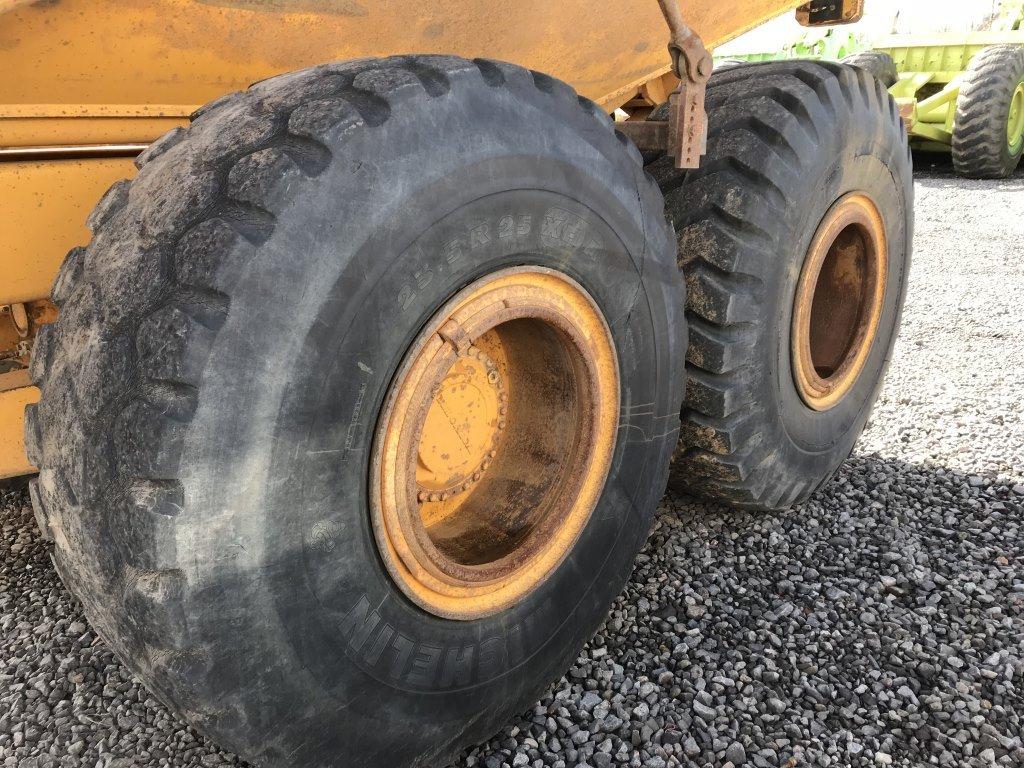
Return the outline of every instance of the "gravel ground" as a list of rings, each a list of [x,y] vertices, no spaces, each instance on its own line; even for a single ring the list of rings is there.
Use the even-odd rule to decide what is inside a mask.
[[[489,742],[466,753],[457,766],[532,768],[712,766],[994,766],[1024,765],[1024,423],[1024,313],[1020,298],[1024,277],[1024,173],[1009,182],[964,182],[941,167],[928,169],[918,178],[918,229],[914,270],[903,330],[886,387],[867,432],[835,480],[802,509],[779,515],[746,515],[669,494],[630,583],[603,628],[547,696]],[[22,490],[0,487],[0,765],[20,768],[243,765],[177,721],[140,686],[96,637],[51,568]]]

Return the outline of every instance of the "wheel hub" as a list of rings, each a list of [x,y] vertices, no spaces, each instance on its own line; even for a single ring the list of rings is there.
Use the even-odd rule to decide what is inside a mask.
[[[1007,130],[1008,143],[1011,154],[1015,155],[1024,149],[1024,82],[1020,82],[1017,87],[1012,98],[1008,118]]]
[[[490,615],[511,606],[542,584],[571,550],[596,505],[610,467],[619,408],[618,368],[611,334],[596,304],[580,285],[558,272],[534,266],[499,271],[470,285],[438,311],[413,344],[398,371],[378,423],[371,469],[371,515],[378,549],[393,580],[412,601],[437,616],[466,620]]]
[[[792,365],[795,385],[803,401],[814,410],[825,411],[835,406],[853,387],[866,362],[878,329],[884,298],[888,267],[888,256],[884,224],[876,205],[865,194],[851,193],[838,200],[825,216],[817,231],[806,256],[796,290],[791,335]]]
[[[495,363],[478,347],[471,345],[457,353],[458,357],[437,389],[426,415],[419,447],[416,477],[421,502],[444,501],[452,495],[468,491],[487,469],[496,455],[499,437],[505,426],[504,414],[507,410],[507,394]]]

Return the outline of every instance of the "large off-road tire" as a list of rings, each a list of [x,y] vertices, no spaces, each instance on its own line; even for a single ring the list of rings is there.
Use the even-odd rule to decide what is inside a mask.
[[[713,76],[707,98],[710,122],[708,152],[698,170],[678,172],[665,157],[647,166],[662,186],[667,209],[677,228],[679,261],[688,282],[687,312],[690,338],[682,435],[670,483],[738,506],[777,510],[805,500],[847,457],[864,426],[881,384],[895,339],[907,283],[912,235],[912,172],[906,134],[895,104],[881,84],[865,71],[833,63],[769,62]],[[843,210],[866,212],[872,207],[853,195],[867,196],[881,217],[879,232],[888,247],[883,299],[869,305],[878,312],[875,333],[850,349],[863,352],[859,368],[846,368],[836,403],[798,382],[793,330],[800,286],[817,284],[803,279],[809,252],[830,253],[811,246],[819,227]],[[826,339],[838,337],[825,315],[816,319]],[[834,318],[849,318],[854,307],[837,305]]]
[[[660,193],[633,148],[594,104],[548,76],[503,63],[447,57],[401,57],[327,65],[265,81],[201,108],[188,129],[169,132],[140,157],[138,178],[113,185],[90,216],[91,244],[69,252],[53,288],[60,319],[40,334],[30,370],[43,398],[26,412],[27,451],[41,472],[31,491],[38,517],[54,543],[52,560],[99,633],[155,695],[221,744],[262,765],[391,767],[440,763],[468,743],[488,736],[564,670],[598,625],[628,575],[666,483],[668,462],[677,440],[685,353],[684,289]],[[382,410],[408,350],[441,306],[480,280],[525,273],[558,286],[610,341],[614,356],[601,381],[620,382],[618,402],[591,398],[582,405],[610,410],[611,436],[601,445],[569,445],[568,451],[607,451],[606,474],[592,484],[593,504],[563,556],[515,601],[456,620],[424,608],[392,577],[393,553],[382,552],[370,485]],[[510,419],[545,413],[546,401],[521,402],[534,382],[523,379],[524,391],[508,391]],[[569,344],[551,329],[527,338],[526,355]],[[555,468],[566,456],[539,457],[540,442],[519,458]],[[530,291],[513,289],[499,310],[514,315]],[[532,515],[530,477],[523,477],[521,514]],[[546,439],[564,426],[566,412],[540,425]],[[478,349],[458,347],[470,368],[486,358]],[[427,341],[461,338],[457,323]],[[540,384],[552,373],[547,364],[534,367]],[[569,365],[552,351],[551,364]]]
[[[985,48],[972,59],[961,85],[956,107],[952,144],[952,156],[956,173],[969,178],[1006,178],[1015,171],[1024,153],[1024,45],[999,45]]]
[[[891,55],[881,51],[863,51],[846,56],[841,59],[842,63],[865,70],[881,82],[886,88],[890,88],[897,82],[899,77],[897,67]]]

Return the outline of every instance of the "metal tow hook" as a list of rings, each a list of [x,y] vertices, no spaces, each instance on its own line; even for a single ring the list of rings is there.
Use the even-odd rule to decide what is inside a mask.
[[[713,59],[700,38],[685,22],[676,0],[658,0],[670,32],[669,50],[674,74],[680,79],[680,85],[669,98],[669,121],[627,121],[616,126],[642,150],[664,150],[673,158],[675,167],[680,169],[697,168],[707,147],[708,120],[705,105],[706,86],[713,70]]]

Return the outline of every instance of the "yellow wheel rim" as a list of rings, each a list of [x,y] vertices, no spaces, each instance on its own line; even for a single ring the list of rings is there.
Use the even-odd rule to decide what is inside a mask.
[[[411,346],[394,380],[378,423],[371,469],[371,514],[377,545],[387,568],[399,588],[421,608],[444,618],[466,620],[492,615],[517,603],[545,581],[571,550],[595,508],[610,468],[620,400],[617,360],[609,328],[595,302],[579,284],[559,272],[536,267],[519,267],[496,272],[471,284],[438,311]]]
[[[853,387],[866,362],[878,329],[884,299],[888,260],[884,223],[875,204],[865,194],[851,193],[836,202],[821,222],[806,256],[796,290],[791,335],[792,368],[796,388],[806,404],[814,410],[825,411],[835,406]]]
[[[1021,82],[1017,87],[1012,98],[1008,118],[1008,142],[1011,154],[1015,155],[1024,148],[1024,82]]]

